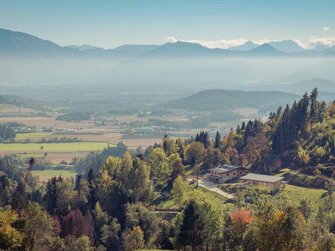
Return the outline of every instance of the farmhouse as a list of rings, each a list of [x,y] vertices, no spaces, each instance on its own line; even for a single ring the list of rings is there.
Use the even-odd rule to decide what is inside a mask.
[[[243,168],[239,166],[229,165],[223,165],[215,168],[209,169],[209,173],[205,175],[205,179],[217,183],[223,183],[234,178],[240,177],[246,174],[246,170]]]
[[[277,191],[282,187],[282,183],[283,177],[268,175],[264,175],[258,174],[250,173],[240,178],[242,180],[246,183],[251,186],[262,186],[267,188],[273,193]]]

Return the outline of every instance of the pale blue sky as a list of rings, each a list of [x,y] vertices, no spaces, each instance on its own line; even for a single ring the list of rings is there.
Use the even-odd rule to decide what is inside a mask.
[[[0,27],[29,33],[53,41],[62,45],[75,44],[90,44],[110,48],[123,44],[160,44],[165,42],[167,37],[171,36],[181,39],[189,40],[193,39],[214,40],[244,38],[252,40],[269,39],[279,40],[286,39],[298,39],[306,41],[312,36],[320,38],[335,38],[335,0],[28,0],[0,0]]]

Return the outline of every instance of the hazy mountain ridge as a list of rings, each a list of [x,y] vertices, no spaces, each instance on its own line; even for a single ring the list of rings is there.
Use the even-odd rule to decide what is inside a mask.
[[[299,98],[299,96],[294,94],[276,91],[245,91],[233,90],[213,89],[199,92],[188,97],[164,103],[159,106],[171,109],[180,109],[194,111],[220,111],[226,109],[231,109],[247,107],[252,108],[258,109],[271,108],[279,105],[283,105],[290,103]]]
[[[0,53],[3,55],[14,54],[18,54],[20,55],[25,54],[35,54],[51,56],[53,55],[72,54],[77,51],[71,48],[62,47],[50,41],[41,39],[37,37],[24,33],[20,32],[16,32],[4,29],[0,29]]]
[[[283,40],[281,41],[275,41],[269,42],[269,46],[270,45],[276,49],[283,52],[288,53],[296,53],[305,51],[307,50],[303,48],[298,45],[295,41],[289,40]]]
[[[63,56],[123,56],[130,57],[143,55],[144,56],[242,56],[265,56],[300,55],[310,56],[315,54],[319,55],[334,55],[334,47],[312,50],[306,50],[302,48],[295,42],[291,40],[275,41],[259,45],[249,41],[241,45],[227,49],[210,49],[197,43],[183,42],[179,41],[174,43],[166,43],[162,45],[123,45],[113,49],[106,49],[90,45],[71,45],[62,47],[53,42],[36,37],[26,33],[13,31],[4,29],[0,29],[0,51],[1,55],[28,55]]]
[[[286,55],[285,53],[274,48],[274,47],[267,43],[264,44],[259,46],[251,50],[244,52],[247,53],[248,55],[261,56],[282,56]]]
[[[259,91],[263,90],[264,91],[278,91],[285,90],[286,92],[293,93],[299,95],[303,95],[306,91],[310,91],[314,88],[317,87],[319,90],[320,94],[320,98],[323,100],[329,100],[326,98],[322,98],[323,96],[328,97],[332,94],[335,96],[335,82],[330,80],[325,79],[315,78],[316,79],[311,79],[303,81],[300,81],[294,84],[280,84],[256,85],[251,88],[254,90]]]

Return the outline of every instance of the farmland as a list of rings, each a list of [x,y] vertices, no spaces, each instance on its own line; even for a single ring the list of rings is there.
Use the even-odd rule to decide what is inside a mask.
[[[0,153],[14,153],[25,152],[29,153],[50,152],[83,152],[98,151],[103,149],[108,144],[99,142],[75,142],[71,143],[8,143],[4,143],[0,144]]]
[[[64,161],[68,162],[74,158],[82,158],[86,156],[89,152],[96,151],[100,151],[107,147],[107,144],[102,142],[75,142],[71,143],[0,143],[0,155],[11,154],[15,154],[20,156],[24,159],[32,157],[39,158],[44,158],[44,160],[49,161],[53,163],[59,163]]]

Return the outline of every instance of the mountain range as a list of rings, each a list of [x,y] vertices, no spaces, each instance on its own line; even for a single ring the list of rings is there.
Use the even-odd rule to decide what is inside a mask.
[[[0,56],[9,56],[13,55],[18,56],[30,56],[34,55],[39,56],[72,56],[115,57],[136,57],[141,56],[145,57],[176,56],[206,56],[210,57],[227,56],[247,57],[281,56],[295,56],[328,55],[332,56],[335,55],[335,47],[317,48],[314,50],[307,50],[302,48],[295,42],[291,40],[275,41],[259,45],[249,41],[241,45],[227,49],[211,49],[203,46],[197,43],[183,42],[179,41],[174,43],[166,43],[162,45],[123,45],[113,49],[105,49],[89,45],[80,45],[60,46],[54,42],[38,38],[29,34],[4,29],[0,29]]]

